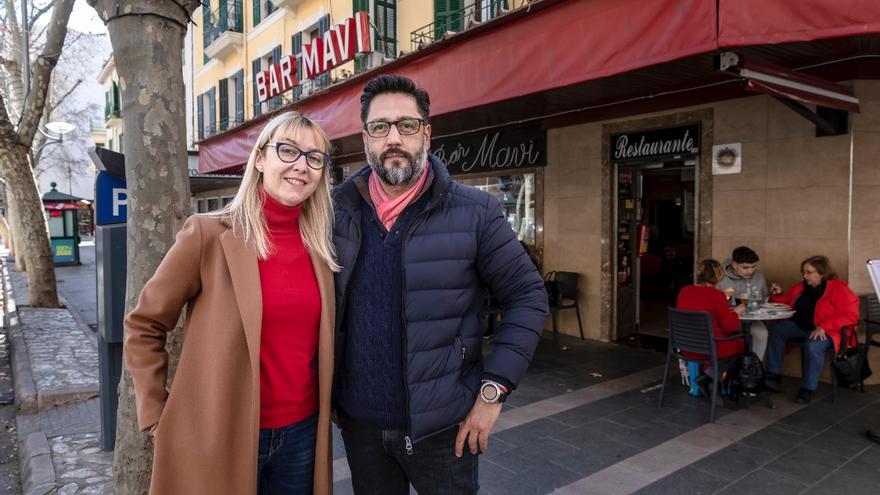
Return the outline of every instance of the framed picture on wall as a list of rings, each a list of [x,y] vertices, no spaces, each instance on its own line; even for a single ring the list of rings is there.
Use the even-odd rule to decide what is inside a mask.
[[[728,144],[714,145],[712,149],[713,164],[712,167],[713,175],[738,174],[742,172],[742,147],[741,143],[732,143]]]

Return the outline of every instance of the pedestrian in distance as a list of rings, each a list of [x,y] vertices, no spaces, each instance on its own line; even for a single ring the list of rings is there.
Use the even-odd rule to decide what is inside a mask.
[[[430,154],[429,95],[412,81],[398,75],[381,75],[368,82],[361,96],[362,137],[368,165],[334,190],[335,215],[334,240],[342,269],[336,275],[337,312],[334,405],[341,428],[355,494],[408,495],[411,484],[420,495],[468,495],[478,491],[478,454],[489,449],[489,435],[505,400],[524,376],[547,319],[548,303],[543,281],[503,214],[499,202],[491,194],[451,181],[444,163]],[[480,313],[485,286],[505,310],[488,359],[483,360]]]
[[[219,211],[189,217],[153,277],[144,286],[135,309],[125,318],[124,360],[134,382],[139,427],[155,437],[151,494],[299,495],[331,493],[331,401],[335,304],[332,272],[338,269],[331,237],[332,211],[329,180],[330,144],[323,130],[309,117],[289,111],[272,119],[263,128],[248,159],[240,188],[232,202]],[[169,360],[165,348],[167,334],[174,328],[185,305],[187,309],[180,358],[171,388],[166,390]]]

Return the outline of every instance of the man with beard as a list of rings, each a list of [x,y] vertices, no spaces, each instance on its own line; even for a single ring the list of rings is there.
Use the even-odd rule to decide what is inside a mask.
[[[408,494],[410,483],[420,495],[459,495],[477,493],[477,454],[487,451],[489,435],[504,402],[525,374],[547,317],[548,303],[543,281],[503,215],[498,201],[487,193],[451,181],[442,161],[430,154],[429,95],[404,76],[382,75],[368,82],[361,96],[364,150],[369,164],[335,190],[334,242],[342,269],[336,276],[337,318],[334,402],[345,445],[355,494]],[[486,287],[505,307],[490,356],[483,361],[480,315]]]

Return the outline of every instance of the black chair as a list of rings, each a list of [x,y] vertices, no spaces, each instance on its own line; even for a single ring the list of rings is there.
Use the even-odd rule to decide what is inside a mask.
[[[872,346],[880,347],[880,340],[874,337],[880,338],[880,302],[875,294],[869,294],[865,296],[863,301],[866,309],[866,318],[862,320],[865,324],[866,334],[866,356]]]
[[[721,365],[730,363],[739,356],[734,356],[723,359],[718,358],[716,350],[716,342],[745,338],[745,334],[737,333],[724,337],[716,337],[710,312],[702,311],[693,311],[681,310],[670,307],[668,311],[669,342],[666,361],[658,404],[658,408],[662,408],[671,359],[674,357],[690,361],[695,360],[684,356],[681,352],[687,352],[706,355],[710,358],[696,361],[701,364],[710,364],[714,373],[710,412],[710,422],[714,423],[716,403],[720,386]]]
[[[574,272],[566,272],[558,271],[552,272],[553,278],[544,277],[548,284],[555,285],[555,290],[548,290],[550,312],[551,310],[554,338],[558,335],[558,311],[566,309],[575,309],[578,321],[580,336],[583,341],[584,336],[578,301],[578,274]]]

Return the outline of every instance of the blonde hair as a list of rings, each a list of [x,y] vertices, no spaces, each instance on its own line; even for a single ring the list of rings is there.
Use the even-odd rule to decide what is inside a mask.
[[[263,179],[262,173],[256,169],[257,158],[264,152],[267,143],[277,136],[283,135],[294,136],[301,132],[311,131],[322,152],[330,153],[330,142],[322,128],[311,118],[298,112],[292,111],[278,115],[267,123],[258,137],[247,162],[241,184],[233,200],[221,209],[208,213],[209,216],[229,218],[234,234],[244,237],[245,242],[253,246],[260,259],[267,259],[272,251],[268,236],[266,221],[263,210],[264,202],[260,189]],[[319,256],[332,271],[340,270],[332,240],[333,209],[330,191],[329,163],[322,169],[320,182],[315,192],[304,201],[300,216],[299,227],[303,243],[310,254]]]

